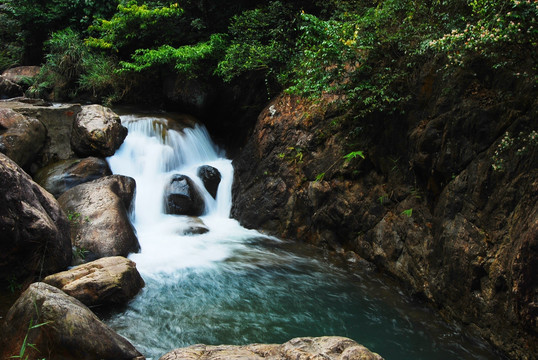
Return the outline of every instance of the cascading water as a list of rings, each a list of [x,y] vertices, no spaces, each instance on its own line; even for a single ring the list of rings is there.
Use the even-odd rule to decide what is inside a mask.
[[[123,124],[128,127],[129,133],[123,145],[109,161],[114,173],[134,177],[137,183],[137,193],[132,218],[141,246],[141,253],[130,255],[146,282],[146,287],[122,312],[107,319],[109,325],[132,342],[146,357],[155,359],[173,349],[198,343],[217,344],[281,343],[299,336],[337,335],[349,337],[390,359],[493,359],[498,357],[484,344],[466,337],[457,327],[447,325],[428,310],[415,304],[368,272],[352,275],[325,260],[314,251],[242,228],[235,220],[229,218],[233,172],[232,164],[212,142],[203,125],[184,129],[181,133],[167,129],[166,119],[122,115]],[[179,173],[189,176],[204,190],[203,184],[197,176],[197,167],[207,164],[218,169],[222,176],[216,199],[203,190],[206,209],[201,219],[210,232],[198,235],[181,235],[194,221],[189,217],[163,214],[163,188],[172,174]]]

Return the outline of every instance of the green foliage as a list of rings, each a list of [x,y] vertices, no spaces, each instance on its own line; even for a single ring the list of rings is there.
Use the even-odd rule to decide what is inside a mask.
[[[363,158],[361,159],[365,159],[365,155],[364,155],[363,151],[353,151],[343,156],[343,157],[347,163],[348,162],[357,157],[357,156]]]
[[[296,13],[291,6],[280,1],[273,1],[263,7],[245,11],[233,17],[228,31],[231,41],[225,52],[223,59],[218,63],[216,73],[228,82],[241,74],[253,71],[263,71],[268,75],[276,75],[284,68],[288,60],[292,56],[295,34]]]
[[[203,71],[202,64],[208,61],[213,62],[213,66],[216,66],[216,60],[223,51],[225,44],[225,37],[221,34],[213,34],[209,41],[192,45],[186,45],[175,49],[167,44],[156,49],[142,49],[136,50],[132,57],[133,62],[128,62],[124,61],[120,62],[120,72],[140,72],[157,66],[166,65],[172,65],[177,72],[189,75],[196,76],[197,72]]]
[[[88,46],[104,50],[111,50],[114,52],[122,52],[122,56],[127,56],[134,52],[136,49],[152,47],[173,42],[174,30],[184,11],[175,3],[165,6],[157,6],[151,7],[146,4],[138,5],[137,1],[132,0],[124,4],[118,5],[117,11],[110,20],[101,19],[94,25],[90,26],[89,30],[96,35],[88,37],[85,41]]]
[[[403,213],[400,214],[407,216],[407,217],[411,217],[412,215],[413,209],[411,208],[409,209],[407,209],[401,212]]]
[[[492,156],[492,168],[494,171],[501,172],[505,171],[507,166],[506,164],[509,157],[513,155],[522,156],[526,155],[530,151],[538,147],[538,133],[535,129],[527,133],[520,132],[518,136],[512,136],[509,132],[505,132]]]
[[[463,27],[456,27],[441,37],[427,42],[427,46],[447,55],[450,65],[457,66],[464,66],[478,56],[491,60],[494,68],[507,68],[512,70],[516,76],[533,76],[536,82],[537,59],[536,50],[538,43],[538,31],[536,19],[538,18],[538,6],[535,1],[525,0],[470,0],[469,3],[472,9],[472,15]],[[520,64],[525,63],[530,58],[534,65],[532,74],[520,70]]]
[[[35,323],[33,316],[30,320],[27,330],[19,351],[19,354],[11,356],[10,358],[15,359],[21,359],[28,360],[29,356],[27,352],[28,348],[31,348],[38,352],[40,350],[36,348],[35,344],[29,343],[29,340],[28,340],[31,330],[44,326],[51,322]],[[40,317],[39,310],[36,303],[34,301],[34,307],[36,312],[37,320]]]

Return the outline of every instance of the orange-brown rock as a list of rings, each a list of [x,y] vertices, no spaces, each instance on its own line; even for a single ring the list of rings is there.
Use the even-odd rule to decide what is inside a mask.
[[[118,256],[114,257],[106,257],[84,264],[80,265],[69,270],[54,274],[46,277],[43,282],[58,288],[67,294],[77,299],[87,306],[93,306],[102,305],[104,306],[125,304],[135,296],[144,286],[144,282],[137,270],[135,262],[123,257]]]

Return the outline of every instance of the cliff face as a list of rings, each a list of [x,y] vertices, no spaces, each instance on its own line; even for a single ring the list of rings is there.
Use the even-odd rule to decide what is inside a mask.
[[[538,281],[536,275],[538,260],[538,94],[531,84],[507,78],[492,78],[467,71],[444,77],[426,68],[417,81],[413,107],[403,115],[384,116],[378,115],[357,119],[352,114],[339,111],[338,98],[328,96],[315,104],[285,95],[275,98],[260,115],[250,139],[234,162],[236,172],[233,214],[244,226],[261,229],[280,236],[314,244],[340,252],[351,259],[360,256],[406,283],[415,294],[432,302],[447,316],[470,326],[512,358],[535,359],[537,352]]]

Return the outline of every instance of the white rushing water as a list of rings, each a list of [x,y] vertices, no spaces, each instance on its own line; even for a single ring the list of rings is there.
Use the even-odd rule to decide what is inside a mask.
[[[174,130],[167,130],[167,119],[132,115],[122,116],[122,122],[130,132],[121,148],[108,160],[113,173],[133,177],[137,185],[133,221],[141,247],[141,252],[130,256],[137,264],[138,269],[144,277],[168,277],[181,268],[211,266],[214,262],[226,259],[233,252],[242,246],[242,240],[250,238],[257,233],[243,228],[234,220],[229,218],[231,207],[231,189],[233,178],[233,169],[230,160],[225,158],[223,151],[213,144],[205,127],[197,125],[193,128],[185,128],[181,133]],[[165,214],[163,197],[165,185],[173,174],[187,175],[196,183],[203,194],[206,206],[205,212],[200,218],[210,231],[197,236],[181,235],[186,228],[191,227],[194,221],[190,217]],[[206,191],[201,180],[197,175],[197,168],[203,165],[209,165],[219,170],[222,178],[215,199]]]

